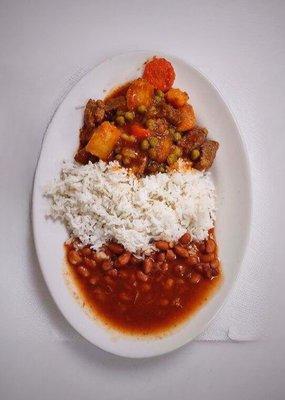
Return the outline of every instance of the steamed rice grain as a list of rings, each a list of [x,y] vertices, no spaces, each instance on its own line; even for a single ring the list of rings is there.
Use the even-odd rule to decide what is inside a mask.
[[[124,245],[127,250],[139,254],[152,250],[151,240],[158,240],[176,241],[186,232],[190,233],[194,240],[200,241],[207,238],[209,229],[214,226],[216,206],[215,201],[215,189],[209,173],[202,172],[192,169],[188,170],[184,168],[165,174],[150,175],[139,179],[116,162],[107,163],[100,161],[94,164],[80,165],[76,163],[65,163],[63,167],[59,178],[46,189],[45,194],[51,201],[49,216],[64,223],[71,236],[79,238],[84,245],[90,245],[95,249],[99,249],[106,241],[114,240]]]

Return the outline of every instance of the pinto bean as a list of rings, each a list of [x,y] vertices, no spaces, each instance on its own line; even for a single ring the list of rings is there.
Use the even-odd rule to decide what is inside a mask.
[[[81,249],[81,253],[86,257],[91,255],[92,254],[92,250],[88,247],[83,247],[85,248]]]
[[[200,274],[196,272],[192,272],[190,276],[190,282],[193,284],[197,284],[199,283],[201,279],[201,275]]]
[[[141,291],[145,293],[149,292],[151,289],[151,285],[149,284],[144,283],[141,287]]]
[[[90,276],[90,273],[87,268],[83,266],[79,266],[77,269],[77,272],[82,276],[86,278]]]
[[[107,271],[111,269],[112,268],[112,264],[110,260],[104,260],[101,265],[102,269],[105,271]]]
[[[202,273],[204,277],[208,279],[212,279],[213,277],[213,270],[210,265],[211,264],[203,264],[202,269]]]
[[[94,285],[95,286],[99,281],[99,277],[95,276],[92,276],[89,280],[90,284]]]
[[[219,270],[211,267],[211,271],[212,277],[215,277],[219,275]]]
[[[143,261],[144,270],[145,274],[149,274],[152,271],[154,264],[153,260],[150,258],[145,258],[144,263]]]
[[[169,290],[170,289],[173,287],[174,283],[174,279],[170,278],[168,278],[165,283],[164,285],[165,289]]]
[[[124,252],[124,248],[121,244],[115,243],[109,243],[108,246],[109,249],[113,254],[120,255]]]
[[[84,257],[84,262],[85,266],[89,267],[90,268],[94,268],[96,265],[96,261],[90,258]]]
[[[169,269],[169,264],[167,262],[163,262],[161,266],[160,265],[160,270],[164,272],[167,272]]]
[[[70,264],[75,265],[80,264],[78,263],[82,262],[82,258],[78,251],[74,250],[70,250],[67,257]]]
[[[119,272],[119,276],[120,278],[126,280],[124,279],[128,278],[128,274],[126,270],[122,270],[120,271]]]
[[[187,250],[183,247],[179,245],[175,245],[177,246],[174,246],[174,251],[176,254],[177,255],[183,258],[188,258],[189,254]]]
[[[191,235],[187,232],[179,239],[179,243],[181,243],[183,245],[188,245],[191,241]]]
[[[139,280],[143,282],[147,282],[148,280],[148,276],[146,274],[139,270],[137,273],[137,276]]]
[[[115,282],[111,277],[107,275],[104,279],[105,279],[105,282],[113,288],[115,286]]]
[[[176,254],[172,251],[174,250],[167,250],[166,253],[166,258],[168,261],[172,261],[176,259]]]
[[[128,264],[130,260],[131,256],[131,253],[127,252],[123,253],[118,259],[118,262],[119,266],[124,266]]]
[[[115,278],[118,276],[118,270],[114,268],[113,268],[109,270],[108,269],[107,273],[110,277]]]
[[[120,294],[119,292],[119,297],[121,301],[126,302],[128,303],[132,301],[132,296],[129,294],[125,292],[121,292]]]
[[[219,270],[220,265],[220,261],[216,258],[211,262],[210,263],[211,267],[217,270]]]
[[[214,240],[212,239],[208,239],[205,244],[205,249],[206,253],[212,253],[214,252],[216,248],[216,244]]]
[[[206,251],[206,247],[204,242],[203,242],[201,243],[200,243],[198,247],[199,247],[200,252],[205,253]]]
[[[189,266],[193,266],[198,264],[199,262],[199,257],[196,255],[190,255],[187,259],[186,261]]]
[[[155,245],[157,249],[165,251],[169,249],[169,243],[165,241],[157,241],[156,240]]]
[[[174,268],[175,271],[177,275],[182,276],[183,276],[186,271],[186,267],[183,265],[176,265]]]
[[[166,259],[165,253],[161,252],[159,252],[156,256],[156,260],[160,262],[165,261],[165,257]]]
[[[200,256],[200,260],[202,263],[206,263],[214,261],[215,257],[214,253],[209,253],[211,254],[201,254]]]
[[[109,259],[109,256],[105,253],[107,252],[101,251],[98,252],[97,251],[93,258],[96,260],[94,261],[100,262],[100,261]]]
[[[141,260],[133,255],[131,255],[130,263],[133,264],[137,265],[141,263]]]

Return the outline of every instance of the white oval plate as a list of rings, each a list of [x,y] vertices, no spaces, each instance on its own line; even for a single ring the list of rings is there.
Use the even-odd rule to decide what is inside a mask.
[[[229,293],[237,277],[249,234],[251,203],[250,177],[246,151],[237,126],[232,115],[215,87],[198,71],[194,67],[175,57],[165,56],[174,66],[176,73],[175,87],[180,87],[188,92],[200,124],[208,128],[211,137],[220,142],[220,148],[212,170],[218,193],[217,236],[223,268],[224,278],[222,285],[215,295],[193,316],[177,329],[161,338],[141,338],[117,333],[103,325],[100,321],[90,317],[75,300],[67,286],[62,270],[63,260],[63,243],[68,237],[63,225],[44,218],[49,205],[42,195],[44,186],[58,176],[63,159],[71,160],[78,144],[78,132],[82,124],[83,109],[77,107],[85,105],[88,98],[103,98],[109,89],[141,75],[143,63],[155,54],[148,52],[135,52],[113,57],[100,64],[83,77],[70,91],[57,110],[46,132],[35,176],[33,198],[33,224],[36,249],[43,274],[50,291],[60,310],[73,327],[83,336],[92,343],[109,352],[126,357],[149,357],[169,352],[185,344],[202,332],[221,307]]]

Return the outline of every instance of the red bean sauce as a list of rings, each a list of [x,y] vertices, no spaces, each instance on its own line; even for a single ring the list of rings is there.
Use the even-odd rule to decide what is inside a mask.
[[[158,251],[154,252],[142,260],[129,253],[120,245],[116,243],[107,243],[101,251],[94,251],[87,247],[79,248],[76,243],[66,245],[67,260],[77,285],[86,303],[108,324],[120,330],[130,333],[150,334],[163,331],[175,326],[181,322],[205,303],[220,281],[220,265],[217,254],[217,248],[213,230],[210,230],[208,240],[198,243],[191,241],[190,235],[186,234],[176,243],[171,243],[160,241],[155,243]]]

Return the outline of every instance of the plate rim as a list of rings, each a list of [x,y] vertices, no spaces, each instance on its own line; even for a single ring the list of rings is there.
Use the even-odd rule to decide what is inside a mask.
[[[251,234],[252,211],[253,207],[252,179],[249,154],[244,136],[235,116],[225,97],[207,75],[203,72],[195,65],[178,56],[150,50],[138,50],[117,53],[109,57],[104,58],[99,62],[90,67],[86,68],[72,83],[62,95],[58,97],[58,102],[50,114],[50,117],[45,129],[41,143],[36,164],[33,180],[32,198],[31,207],[31,219],[32,225],[33,241],[40,269],[52,299],[65,319],[81,336],[92,344],[105,351],[119,356],[131,358],[144,358],[153,357],[172,352],[177,349],[194,340],[197,336],[201,334],[223,309],[236,285],[242,268],[242,264],[247,250]],[[247,210],[247,215],[248,227],[244,235],[243,247],[238,262],[238,267],[234,275],[233,280],[224,297],[221,303],[208,321],[202,324],[201,329],[193,335],[190,333],[187,339],[177,345],[175,343],[166,350],[151,351],[151,354],[144,354],[125,351],[126,352],[117,351],[112,348],[96,343],[84,332],[78,324],[67,315],[61,306],[49,285],[45,270],[42,266],[41,258],[36,236],[36,229],[35,213],[36,203],[35,199],[36,195],[38,175],[45,142],[47,138],[49,129],[54,119],[62,104],[77,84],[87,75],[98,67],[117,58],[145,53],[147,57],[155,56],[168,57],[174,59],[188,67],[192,68],[207,84],[217,92],[224,108],[236,127],[244,158],[247,192],[248,199]]]

